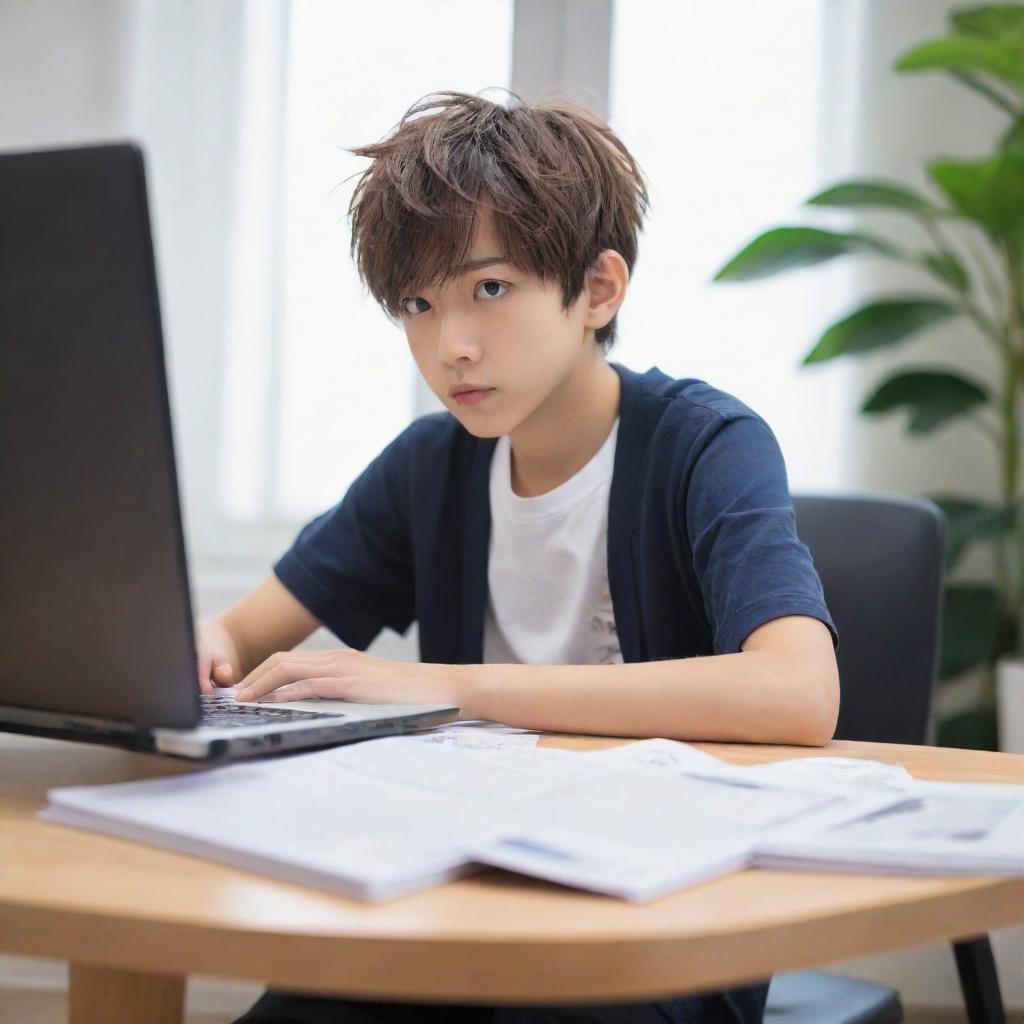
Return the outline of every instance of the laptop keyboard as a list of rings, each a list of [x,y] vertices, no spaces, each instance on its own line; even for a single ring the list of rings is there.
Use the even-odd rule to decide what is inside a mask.
[[[263,706],[237,702],[232,695],[200,694],[203,716],[199,727],[250,727],[258,725],[269,725],[287,722],[332,718],[340,719],[347,716],[342,715]]]

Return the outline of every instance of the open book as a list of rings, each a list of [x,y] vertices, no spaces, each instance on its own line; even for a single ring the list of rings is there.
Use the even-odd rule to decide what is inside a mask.
[[[452,726],[417,736],[380,739],[302,755],[207,769],[174,778],[52,790],[43,818],[153,844],[370,900],[393,898],[489,865],[632,900],[650,899],[752,864],[793,867],[1024,874],[1024,786],[917,783],[901,769],[873,762],[816,757],[739,769],[682,743],[656,739],[588,754],[533,747],[534,738],[516,733]]]

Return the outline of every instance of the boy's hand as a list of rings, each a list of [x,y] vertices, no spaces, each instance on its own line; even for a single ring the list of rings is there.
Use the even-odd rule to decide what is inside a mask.
[[[227,645],[221,631],[215,624],[207,622],[196,623],[197,668],[199,688],[203,694],[211,694],[215,686],[228,687],[234,683],[234,672],[227,649]]]
[[[377,704],[458,704],[456,672],[460,666],[414,663],[372,657],[356,650],[341,649],[328,651],[292,651],[275,653],[241,681],[236,694],[236,700],[285,701],[316,697]]]

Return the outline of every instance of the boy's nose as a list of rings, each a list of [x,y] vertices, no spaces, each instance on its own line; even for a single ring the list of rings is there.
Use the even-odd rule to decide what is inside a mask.
[[[437,343],[438,361],[448,365],[454,365],[461,360],[468,359],[473,362],[479,361],[481,351],[481,345],[476,331],[471,321],[466,318],[448,315],[439,322]]]

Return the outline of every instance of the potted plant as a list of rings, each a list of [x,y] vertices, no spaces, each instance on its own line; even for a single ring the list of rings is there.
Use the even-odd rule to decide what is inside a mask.
[[[780,226],[758,236],[714,275],[717,282],[741,282],[816,264],[847,254],[869,254],[914,265],[927,274],[933,286],[927,293],[880,296],[836,321],[823,333],[803,360],[805,366],[900,345],[932,325],[960,317],[975,344],[990,346],[999,363],[996,382],[923,364],[890,372],[864,400],[861,410],[867,417],[902,411],[910,436],[923,436],[967,417],[979,427],[978,440],[990,450],[998,497],[994,501],[967,494],[931,495],[948,519],[947,572],[954,573],[968,547],[979,544],[993,545],[995,570],[991,579],[951,581],[945,594],[939,683],[980,668],[983,680],[975,706],[939,722],[938,741],[944,745],[996,748],[998,716],[1002,748],[1024,750],[1024,518],[1021,514],[1021,397],[1024,390],[1024,301],[1022,297],[1022,253],[1024,249],[1024,5],[1003,3],[951,12],[948,35],[917,45],[899,58],[894,67],[901,72],[943,70],[1005,114],[1006,125],[988,158],[969,160],[941,157],[927,162],[926,171],[941,198],[931,198],[894,181],[850,180],[837,183],[806,200],[812,208],[884,209],[917,221],[928,244],[916,250],[872,232],[836,232],[812,226]]]

